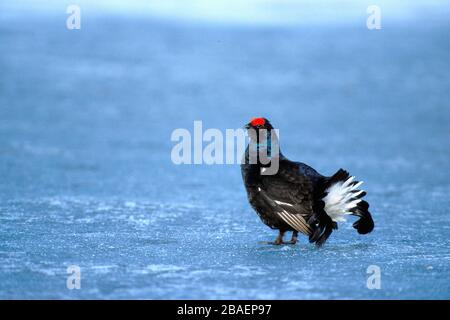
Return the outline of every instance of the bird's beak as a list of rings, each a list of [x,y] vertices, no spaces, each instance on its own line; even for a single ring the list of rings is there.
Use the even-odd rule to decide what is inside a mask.
[[[249,128],[250,130],[251,126],[249,122],[248,124],[246,124],[243,128],[248,130]]]

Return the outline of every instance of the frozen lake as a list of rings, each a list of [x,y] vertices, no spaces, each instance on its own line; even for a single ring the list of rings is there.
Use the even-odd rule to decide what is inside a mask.
[[[269,26],[257,27],[178,23],[142,17],[131,19],[110,15],[84,18],[82,31],[65,30],[65,17],[10,15],[0,20],[0,299],[21,298],[170,299],[197,298],[262,299],[450,299],[450,44],[449,40],[450,20],[431,20],[415,25],[399,23],[371,33],[361,25]],[[264,226],[248,204],[238,166],[175,166],[170,159],[172,131],[177,128],[192,129],[194,120],[202,120],[205,128],[239,128],[254,116],[266,116],[280,131],[282,152],[291,159],[305,162],[328,176],[342,166],[363,181],[376,225],[374,232],[364,237],[357,234],[349,222],[340,226],[322,249],[316,249],[303,236],[296,246],[268,246],[259,242],[273,240],[277,233]],[[78,265],[81,269],[81,290],[66,289],[67,266]],[[369,290],[366,286],[369,265],[381,267],[381,289]]]

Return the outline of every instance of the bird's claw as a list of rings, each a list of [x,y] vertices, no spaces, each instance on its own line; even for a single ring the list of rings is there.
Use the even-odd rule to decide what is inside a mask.
[[[260,244],[277,245],[292,245],[296,244],[296,241],[291,240],[289,241],[264,241],[260,242]]]
[[[279,243],[275,241],[263,241],[259,242],[260,244],[273,245],[280,245],[283,243]]]

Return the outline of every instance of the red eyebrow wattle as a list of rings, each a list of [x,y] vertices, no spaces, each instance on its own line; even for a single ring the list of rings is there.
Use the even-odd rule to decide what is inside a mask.
[[[264,125],[265,123],[265,119],[263,118],[255,118],[253,119],[252,119],[250,123],[251,123],[252,126]]]

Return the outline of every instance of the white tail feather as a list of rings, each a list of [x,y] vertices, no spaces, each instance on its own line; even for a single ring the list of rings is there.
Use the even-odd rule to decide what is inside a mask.
[[[332,220],[336,222],[341,221],[345,221],[345,216],[351,214],[351,210],[357,206],[361,199],[354,199],[364,191],[353,192],[363,183],[362,181],[352,185],[351,184],[354,179],[353,175],[344,182],[342,181],[336,183],[332,185],[326,190],[327,194],[323,199],[325,204],[324,209],[325,211]]]

